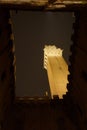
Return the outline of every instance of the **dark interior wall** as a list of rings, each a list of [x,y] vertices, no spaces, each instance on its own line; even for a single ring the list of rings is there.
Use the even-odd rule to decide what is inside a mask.
[[[68,59],[70,53],[69,49],[71,44],[72,44],[71,39],[71,35],[73,31],[72,28],[72,24],[74,21],[74,19],[72,13],[68,12],[63,13],[61,12],[40,12],[22,11],[18,11],[17,13],[13,11],[12,13],[13,29],[15,38],[14,42],[16,47],[16,57],[17,59],[16,64],[17,68],[16,77],[16,96],[44,96],[46,91],[48,91],[50,97],[50,94],[49,85],[47,77],[46,72],[43,67],[43,49],[45,45],[54,44],[58,47],[64,49],[63,55],[67,63],[69,64]]]

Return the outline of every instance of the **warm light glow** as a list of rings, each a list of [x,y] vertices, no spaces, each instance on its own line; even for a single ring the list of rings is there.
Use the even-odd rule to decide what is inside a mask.
[[[43,5],[44,5],[49,1],[47,0],[0,0],[0,3],[11,3],[16,4],[27,3],[28,5],[28,3],[32,5],[40,5],[38,6]]]
[[[86,0],[82,0],[84,1],[80,0],[79,1],[77,0],[72,0],[74,1],[68,0],[64,0],[63,3],[66,4],[84,4],[85,3],[86,5],[87,1]]]
[[[58,48],[55,46],[54,45],[52,46],[49,45],[49,46],[46,45],[44,49],[44,67],[47,71],[48,78],[50,87],[51,95],[52,99],[53,97],[58,95],[60,99],[62,99],[64,94],[66,94],[67,90],[68,89],[66,87],[68,82],[67,77],[68,73],[69,75],[68,68],[68,67],[62,55],[63,50],[62,50],[59,48]]]
[[[62,56],[63,49],[62,51],[59,47],[58,49],[55,45],[45,45],[44,52],[44,68],[47,69],[47,64],[49,55],[50,56],[59,56],[57,57],[61,56]]]
[[[46,9],[54,9],[61,8],[65,8],[67,6],[64,4],[52,4],[54,5],[50,4]]]

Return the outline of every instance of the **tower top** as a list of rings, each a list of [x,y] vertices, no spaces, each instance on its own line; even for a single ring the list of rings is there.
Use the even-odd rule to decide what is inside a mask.
[[[58,48],[54,45],[45,45],[44,50],[44,68],[47,69],[47,65],[48,57],[53,57],[58,56],[56,57],[61,57],[62,55],[63,50],[60,48]]]

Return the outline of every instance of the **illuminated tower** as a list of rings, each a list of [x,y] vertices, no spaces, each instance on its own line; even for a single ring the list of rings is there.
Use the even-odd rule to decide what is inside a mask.
[[[46,45],[44,49],[44,67],[47,71],[47,73],[49,81],[50,88],[51,94],[52,99],[54,96],[58,96],[61,100],[62,99],[64,94],[66,94],[67,90],[67,88],[66,87],[68,82],[67,77],[69,73],[67,64],[66,63],[62,55],[63,49],[62,51],[59,47],[58,49],[55,45],[48,45],[48,46]]]

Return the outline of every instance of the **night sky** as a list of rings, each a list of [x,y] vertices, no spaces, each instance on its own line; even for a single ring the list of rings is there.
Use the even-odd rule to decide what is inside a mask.
[[[74,21],[74,18],[72,14],[73,13],[67,12],[40,12],[22,11],[18,11],[17,14],[14,10],[12,13],[13,30],[15,39],[14,41],[16,50],[15,49],[16,61],[16,66],[17,70],[16,75],[16,96],[44,96],[46,91],[48,91],[50,97],[49,83],[48,82],[46,70],[44,70],[43,65],[43,50],[45,45],[50,44],[55,45],[58,47],[59,47],[64,50],[63,53],[64,59],[66,60],[67,64],[69,64],[68,57],[69,59],[70,52],[69,50],[72,43],[71,38],[72,32],[73,34],[72,25]]]

